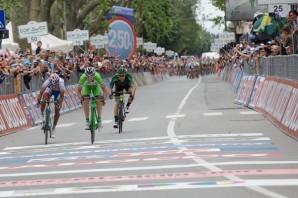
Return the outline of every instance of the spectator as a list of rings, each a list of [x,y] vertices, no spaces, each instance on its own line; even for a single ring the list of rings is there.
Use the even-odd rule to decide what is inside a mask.
[[[291,30],[289,26],[286,26],[281,29],[281,32],[280,39],[282,50],[282,55],[292,54],[292,50],[293,46],[292,39]]]
[[[297,31],[298,31],[298,12],[295,10],[291,10],[289,13],[288,17],[288,21],[291,28],[291,30],[292,32]]]
[[[271,55],[274,56],[282,54],[281,53],[281,49],[279,45],[274,44],[274,45],[271,46]]]
[[[42,48],[41,50],[42,42],[40,41],[37,42],[37,47],[35,53],[37,55],[41,52]]]

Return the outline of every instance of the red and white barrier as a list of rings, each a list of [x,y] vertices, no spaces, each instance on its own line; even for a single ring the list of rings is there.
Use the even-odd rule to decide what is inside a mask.
[[[290,100],[289,100],[287,108],[282,119],[282,125],[286,128],[289,135],[298,139],[298,88],[294,88],[293,90],[292,88],[291,96]]]
[[[0,99],[0,136],[5,135],[9,133],[13,130],[19,129],[21,128],[28,127],[29,123],[24,109],[21,105],[17,96],[16,95],[12,95],[10,96],[1,96]]]
[[[253,91],[251,95],[250,101],[248,105],[248,107],[253,108],[255,108],[256,105],[258,100],[261,93],[262,88],[265,80],[265,77],[259,77],[261,76],[257,77],[254,87]]]
[[[256,106],[256,110],[263,112],[274,124],[280,128],[287,134],[293,137],[298,139],[298,82],[274,77],[275,78],[271,77],[266,79],[263,86],[261,93]]]
[[[256,76],[243,76],[240,83],[240,87],[238,89],[237,94],[234,101],[239,104],[248,105],[250,98],[251,95],[254,88],[255,80],[256,80]]]

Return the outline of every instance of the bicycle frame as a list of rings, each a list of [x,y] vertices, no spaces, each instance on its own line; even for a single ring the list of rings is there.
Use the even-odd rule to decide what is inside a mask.
[[[118,127],[119,133],[122,133],[123,127],[123,123],[125,120],[126,116],[125,107],[124,109],[125,99],[125,94],[128,94],[128,92],[123,92],[124,91],[120,92],[116,92],[112,93],[117,97],[119,97],[118,110]],[[119,96],[116,96],[117,95],[119,94]]]
[[[95,139],[95,133],[97,126],[98,123],[97,122],[96,104],[96,102],[95,98],[92,93],[91,93],[89,97],[90,99],[89,106],[90,104],[89,113],[90,111],[89,116],[90,124],[91,140],[91,144],[93,144]]]
[[[50,101],[47,101],[43,100],[42,102],[46,104],[45,113],[45,122],[43,128],[45,136],[45,144],[48,144],[48,138],[49,134],[51,136],[52,129],[52,125],[51,110],[52,112],[50,104],[54,102],[51,98]]]

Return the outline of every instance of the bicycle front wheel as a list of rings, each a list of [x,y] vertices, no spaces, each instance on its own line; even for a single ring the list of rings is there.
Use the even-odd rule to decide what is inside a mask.
[[[48,138],[50,134],[50,126],[49,128],[51,120],[50,119],[50,113],[51,113],[49,109],[46,109],[46,116],[45,114],[46,118],[45,116],[44,130],[45,140],[45,144],[48,144]]]
[[[122,133],[123,125],[124,117],[123,112],[123,108],[124,108],[123,104],[121,104],[119,105],[118,114],[118,124],[119,134]]]
[[[91,108],[91,115],[90,124],[91,140],[91,144],[93,144],[95,140],[95,136],[96,124],[96,113],[94,108]]]

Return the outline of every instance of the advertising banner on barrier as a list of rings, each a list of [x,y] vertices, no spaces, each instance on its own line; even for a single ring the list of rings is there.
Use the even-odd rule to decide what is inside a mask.
[[[241,80],[241,82],[237,92],[237,94],[234,101],[235,103],[244,105],[248,105],[250,98],[251,95],[253,90],[256,78],[256,76],[243,76]]]
[[[81,107],[81,103],[78,97],[76,92],[77,88],[77,86],[75,85],[71,85],[67,88],[69,91],[69,93],[71,97],[70,98],[72,99],[75,109],[77,109]]]
[[[255,83],[254,88],[252,92],[248,106],[248,107],[253,108],[255,108],[257,102],[261,92],[264,80],[265,80],[265,77],[262,77],[258,76]]]
[[[240,70],[236,70],[236,72],[234,74],[234,79],[232,79],[233,85],[232,84],[233,88],[233,93],[236,94],[240,85],[241,80],[243,75],[243,72],[239,69]]]
[[[274,103],[272,104],[273,106],[274,107],[272,112],[270,112],[274,118],[280,122],[285,112],[290,98],[290,94],[291,94],[293,88],[291,86],[284,84],[278,83],[274,91],[277,93],[275,99]]]
[[[295,89],[292,89],[291,97],[288,103],[288,105],[282,120],[282,124],[289,129],[289,131],[290,135],[296,137],[294,138],[298,139],[298,102],[298,88],[293,88]]]
[[[37,97],[38,92],[34,92],[32,93],[28,93],[21,96],[24,100],[25,108],[32,121],[32,126],[37,125],[41,123],[42,119],[40,110],[37,106],[36,95]],[[75,85],[71,85],[66,87],[64,102],[60,111],[61,114],[80,108],[81,106],[79,99],[76,93],[76,87]],[[54,105],[51,105],[52,117],[54,114]]]
[[[24,109],[21,105],[16,95],[13,95],[9,96],[0,96],[0,136],[3,135],[7,134],[13,130],[15,130],[21,128],[28,127],[29,125],[26,114]]]
[[[273,123],[284,131],[288,135],[298,139],[298,89],[298,83],[290,80],[273,77],[268,77],[270,78],[266,78],[263,84],[261,92],[256,105],[256,109],[264,113]]]

